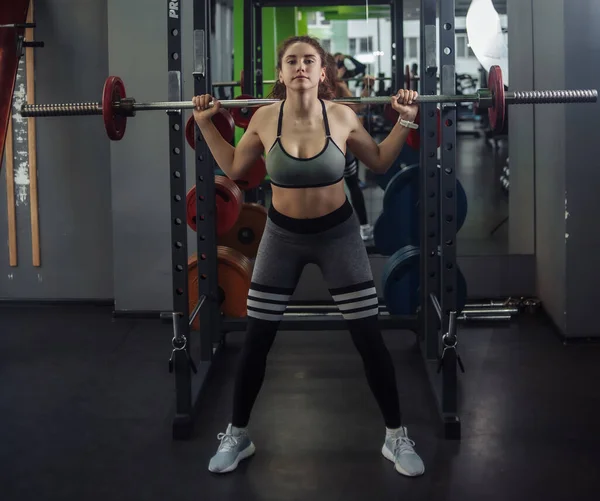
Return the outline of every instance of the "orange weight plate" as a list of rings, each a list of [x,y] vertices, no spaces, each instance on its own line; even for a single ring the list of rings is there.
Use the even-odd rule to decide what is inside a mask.
[[[267,219],[267,210],[264,206],[254,203],[244,203],[239,217],[232,229],[218,239],[218,244],[224,246],[232,248],[240,252],[248,258],[255,258],[263,234]]]
[[[246,257],[234,249],[217,246],[217,267],[219,292],[222,299],[221,308],[223,315],[228,317],[243,318],[247,313],[247,298],[252,272],[252,265]],[[197,255],[193,254],[188,261],[188,282],[189,314],[193,311],[198,301],[198,266]],[[199,330],[199,317],[202,313],[202,307],[192,326],[194,330]]]

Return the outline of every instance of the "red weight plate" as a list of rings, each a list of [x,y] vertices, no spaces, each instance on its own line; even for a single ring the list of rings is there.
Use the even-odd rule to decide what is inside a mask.
[[[235,129],[235,123],[229,111],[223,108],[220,108],[218,113],[217,113],[212,117],[212,121],[215,126],[221,135],[227,142],[231,143],[234,137]]]
[[[105,82],[103,90],[102,106],[104,123],[107,134],[110,139],[116,141],[122,139],[125,133],[127,118],[125,115],[116,113],[112,104],[126,97],[125,87],[123,82],[119,77],[113,76],[109,76]]]
[[[195,122],[194,117],[195,116],[191,115],[188,120],[186,124],[185,134],[188,145],[193,149],[195,149]]]
[[[391,104],[386,104],[384,107],[384,117],[387,122],[391,124],[395,125],[398,119],[399,115],[393,108]]]
[[[225,235],[233,226],[236,222],[239,216],[243,202],[243,196],[241,191],[237,185],[227,177],[226,176],[215,176],[215,200],[216,204],[217,236]],[[192,186],[186,196],[186,217],[188,226],[195,232],[197,229],[196,192],[196,186]]]
[[[226,317],[242,318],[247,315],[247,298],[249,290],[252,271],[252,266],[248,258],[233,249],[221,246],[217,246],[217,264],[218,286],[222,294],[221,311]],[[198,292],[198,266],[197,255],[193,254],[188,260],[188,299],[189,313],[191,314],[197,304],[199,296]],[[193,330],[199,330],[199,317],[204,313],[201,307],[198,314],[192,325]]]
[[[232,248],[240,252],[249,258],[255,258],[263,234],[267,219],[267,209],[262,205],[255,203],[244,203],[239,217],[232,229],[218,239],[218,245]]]
[[[266,176],[266,166],[265,161],[263,156],[260,156],[257,160],[254,165],[243,178],[235,181],[239,188],[246,191],[256,188],[260,185]]]
[[[492,94],[492,105],[488,110],[488,114],[490,126],[494,132],[500,132],[504,129],[505,106],[505,100],[504,87],[502,73],[500,66],[495,65],[490,68],[488,79],[488,87]]]
[[[411,129],[407,138],[406,144],[416,150],[420,149],[420,129]],[[437,126],[438,141],[437,143],[438,149],[441,144],[441,117],[440,110],[436,108]],[[416,124],[420,124],[420,111],[414,121]]]
[[[192,186],[192,187],[188,192],[186,196],[186,216],[188,226],[194,231],[196,231],[196,186]]]
[[[23,36],[26,30],[22,28],[15,29],[0,27],[0,171],[2,167],[2,160],[4,156],[4,149],[10,121],[17,72],[19,63],[20,53],[17,48],[17,36]],[[3,2],[0,11],[0,25],[7,24],[21,24],[26,22],[30,0],[9,0]]]
[[[235,125],[246,130],[255,111],[255,107],[248,107],[246,108],[231,108],[231,114],[233,118]],[[255,99],[252,95],[241,94],[234,99],[242,100]]]
[[[239,216],[243,202],[243,195],[240,189],[235,182],[224,176],[215,176],[215,187],[216,191],[215,195],[216,205],[217,227],[217,237],[229,232],[236,222]]]
[[[229,143],[233,140],[235,128],[235,124],[231,115],[226,109],[220,108],[218,113],[212,116],[212,121],[215,126],[224,139]],[[191,115],[186,124],[186,128],[185,132],[187,143],[191,148],[195,149],[195,123],[194,116]]]

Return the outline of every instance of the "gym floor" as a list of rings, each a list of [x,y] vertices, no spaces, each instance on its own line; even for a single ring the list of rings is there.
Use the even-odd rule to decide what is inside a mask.
[[[413,333],[385,332],[386,340],[395,361],[406,426],[427,466],[424,477],[402,478],[380,454],[384,429],[380,414],[366,384],[361,363],[346,332],[280,332],[269,360],[266,381],[253,415],[251,430],[258,452],[231,474],[216,476],[207,471],[207,462],[218,446],[216,436],[227,424],[235,365],[243,335],[229,334],[227,349],[204,397],[191,441],[173,442],[170,435],[174,401],[174,379],[168,372],[170,327],[154,320],[113,320],[110,307],[4,306],[0,308],[2,331],[0,341],[1,469],[2,501],[199,499],[206,500],[429,500],[597,500],[598,418],[594,411],[600,411],[599,367],[595,345],[564,345],[541,314],[522,314],[510,325],[463,327],[459,333],[466,373],[461,375],[463,439],[457,443],[439,437],[435,408]]]

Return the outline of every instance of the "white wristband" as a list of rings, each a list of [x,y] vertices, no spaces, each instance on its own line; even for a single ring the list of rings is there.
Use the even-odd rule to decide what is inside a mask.
[[[403,119],[400,117],[399,116],[397,123],[398,123],[403,126],[412,129],[418,129],[419,127],[419,125],[413,122],[408,121]]]

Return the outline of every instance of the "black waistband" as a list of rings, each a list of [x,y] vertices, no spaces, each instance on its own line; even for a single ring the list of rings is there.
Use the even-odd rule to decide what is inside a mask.
[[[268,216],[274,224],[284,229],[294,233],[309,234],[322,232],[330,229],[348,220],[353,215],[353,208],[347,197],[345,203],[337,209],[330,213],[316,218],[306,219],[302,219],[292,218],[278,212],[272,204],[268,211]]]

